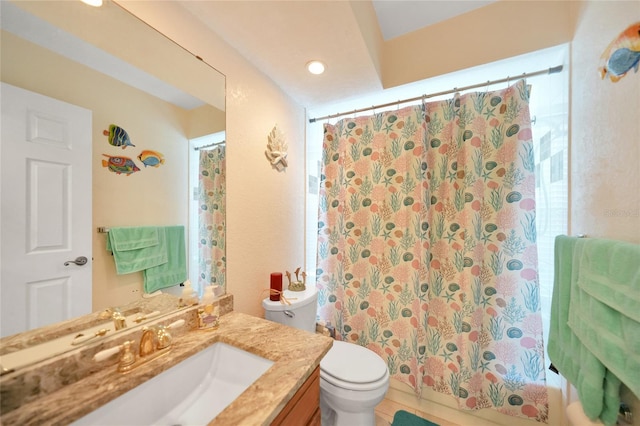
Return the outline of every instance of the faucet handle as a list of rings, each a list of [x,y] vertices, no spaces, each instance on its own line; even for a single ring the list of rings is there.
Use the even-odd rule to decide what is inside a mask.
[[[180,319],[166,326],[161,326],[157,327],[156,331],[157,347],[158,350],[164,349],[170,346],[172,342],[172,337],[168,330],[173,329],[180,327],[185,324],[185,319]]]
[[[148,319],[152,317],[156,316],[160,314],[160,311],[157,310],[150,313],[140,315],[136,317],[133,321],[137,323],[139,323]]]
[[[111,319],[114,311],[113,308],[107,308],[105,309],[99,313],[98,318],[101,319]]]
[[[135,362],[135,356],[131,350],[131,345],[133,345],[135,341],[125,341],[122,345],[118,345],[108,349],[103,350],[95,354],[93,358],[94,361],[99,362],[103,361],[122,350],[123,352],[120,359],[119,369],[123,367],[129,366]]]
[[[174,329],[180,327],[184,325],[186,321],[184,319],[180,319],[170,324],[165,327],[167,329]]]
[[[99,352],[94,355],[93,360],[96,362],[100,362],[105,360],[117,353],[121,350],[121,345],[116,346]]]
[[[135,341],[125,341],[122,346],[122,352],[119,363],[118,367],[118,371],[125,372],[131,369],[136,360],[135,355],[131,348]]]

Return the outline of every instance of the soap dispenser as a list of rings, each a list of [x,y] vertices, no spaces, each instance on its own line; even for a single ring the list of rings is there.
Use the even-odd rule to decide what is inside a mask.
[[[190,280],[186,280],[183,287],[181,297],[179,301],[179,304],[181,307],[193,305],[197,303],[197,295],[192,286]]]
[[[214,329],[218,328],[219,322],[219,304],[214,303],[215,297],[212,286],[208,286],[204,288],[204,293],[198,308],[198,317],[199,329]]]

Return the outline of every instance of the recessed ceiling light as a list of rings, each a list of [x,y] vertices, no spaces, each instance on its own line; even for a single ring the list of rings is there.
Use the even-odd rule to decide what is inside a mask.
[[[318,75],[323,73],[325,69],[325,65],[321,61],[315,60],[314,60],[307,63],[307,68],[310,73]]]
[[[80,0],[84,3],[91,6],[98,7],[102,6],[103,2],[102,0]]]

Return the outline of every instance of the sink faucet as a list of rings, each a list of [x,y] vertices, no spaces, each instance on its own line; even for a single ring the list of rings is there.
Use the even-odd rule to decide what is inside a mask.
[[[159,325],[150,329],[144,328],[139,347],[139,355],[141,358],[152,354],[157,351],[161,351],[166,349],[172,345],[172,337],[168,329],[176,328],[184,325],[185,320],[183,319],[170,324],[166,326]]]
[[[114,324],[115,330],[120,330],[127,327],[126,319],[125,317],[120,310],[114,310],[112,317]]]
[[[155,330],[151,329],[144,329],[142,336],[140,340],[139,349],[139,357],[142,358],[150,355],[154,353],[156,349],[155,341],[156,339],[155,334]]]
[[[180,319],[166,326],[158,326],[150,328],[143,328],[143,330],[138,347],[138,357],[133,350],[134,341],[126,341],[122,344],[102,351],[95,354],[93,360],[99,362],[105,360],[113,355],[117,353],[121,353],[118,365],[118,371],[124,373],[161,355],[170,349],[172,338],[168,330],[184,325],[185,319]]]
[[[112,319],[114,324],[114,328],[116,331],[127,327],[126,319],[122,312],[117,308],[108,308],[100,313],[99,318],[104,319]]]

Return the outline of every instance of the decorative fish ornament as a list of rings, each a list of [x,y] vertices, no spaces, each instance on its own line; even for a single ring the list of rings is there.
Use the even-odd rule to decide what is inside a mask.
[[[619,34],[617,38],[612,41],[602,55],[602,64],[599,70],[602,79],[609,77],[612,82],[617,82],[627,74],[633,68],[637,74],[640,64],[640,22],[636,22]]]
[[[162,164],[164,164],[164,159],[162,154],[158,152],[149,150],[143,150],[137,158],[144,164],[145,167],[150,166],[154,167],[158,167]]]
[[[136,147],[132,143],[130,138],[127,132],[122,128],[116,125],[112,124],[109,126],[109,130],[104,130],[103,134],[108,137],[108,141],[110,145],[117,146],[121,146],[123,150],[128,146]]]
[[[129,175],[140,170],[133,161],[133,160],[127,157],[111,156],[106,154],[102,154],[109,159],[107,160],[102,160],[103,167],[107,167],[111,172],[118,174],[124,174]]]

